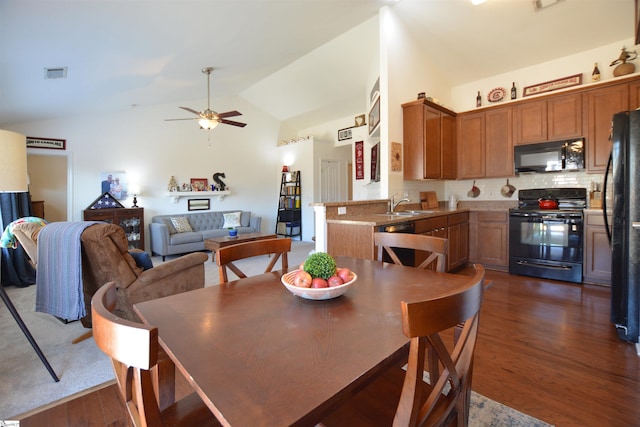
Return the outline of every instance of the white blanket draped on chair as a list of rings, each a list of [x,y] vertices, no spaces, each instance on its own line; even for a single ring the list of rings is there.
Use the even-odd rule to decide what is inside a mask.
[[[85,307],[82,282],[81,246],[80,237],[86,228],[97,223],[92,221],[84,221],[82,222],[55,222],[49,224],[41,230],[38,239],[38,266],[36,274],[36,311],[47,313],[66,320],[78,320],[87,315]]]

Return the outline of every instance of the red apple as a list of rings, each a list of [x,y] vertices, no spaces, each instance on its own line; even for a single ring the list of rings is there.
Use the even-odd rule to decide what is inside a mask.
[[[337,268],[337,270],[336,274],[342,279],[344,283],[349,282],[353,277],[351,270],[348,268]]]
[[[312,279],[311,288],[326,288],[329,286],[327,280],[326,280],[322,278],[318,277]]]
[[[339,276],[337,275],[333,275],[335,276],[332,276],[327,280],[328,284],[329,287],[333,287],[342,285],[344,283],[343,279]]]
[[[296,274],[293,281],[294,285],[298,287],[307,288],[311,287],[312,283],[312,279],[311,275],[303,270],[299,270]]]

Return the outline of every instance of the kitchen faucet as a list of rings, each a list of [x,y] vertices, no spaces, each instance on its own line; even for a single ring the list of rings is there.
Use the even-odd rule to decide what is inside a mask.
[[[410,202],[412,201],[408,198],[404,198],[396,202],[394,200],[395,196],[392,196],[391,201],[391,212],[395,212],[395,208],[399,205],[404,202]]]

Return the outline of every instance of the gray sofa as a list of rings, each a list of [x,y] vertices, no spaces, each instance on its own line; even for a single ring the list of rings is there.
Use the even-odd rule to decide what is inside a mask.
[[[230,214],[236,212],[241,212],[240,219],[240,226],[236,227],[238,234],[257,232],[261,232],[261,217],[251,215],[250,211],[231,210],[227,211],[203,212],[153,216],[149,225],[151,249],[153,255],[161,255],[164,262],[166,256],[204,250],[204,240],[209,238],[226,236],[230,230],[223,227],[225,221],[224,214]],[[192,231],[178,232],[171,219],[185,216]]]

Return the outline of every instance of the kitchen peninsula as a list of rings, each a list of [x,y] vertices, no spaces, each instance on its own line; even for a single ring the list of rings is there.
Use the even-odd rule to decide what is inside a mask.
[[[410,232],[448,238],[450,247],[447,262],[447,271],[451,271],[469,262],[476,262],[479,253],[486,253],[478,248],[480,242],[478,219],[490,216],[492,221],[496,221],[494,217],[502,215],[504,220],[490,225],[503,228],[503,232],[495,235],[502,237],[499,242],[492,242],[490,253],[495,254],[488,264],[495,269],[506,269],[508,244],[507,233],[507,210],[516,205],[516,201],[485,201],[459,202],[457,209],[449,209],[447,203],[441,201],[438,208],[426,210],[421,209],[420,204],[401,204],[396,209],[397,215],[386,214],[390,211],[390,199],[341,202],[312,203],[316,219],[316,251],[325,251],[335,256],[344,255],[367,259],[375,259],[376,255],[373,240],[373,232],[387,230],[390,226],[402,227],[410,224]]]

